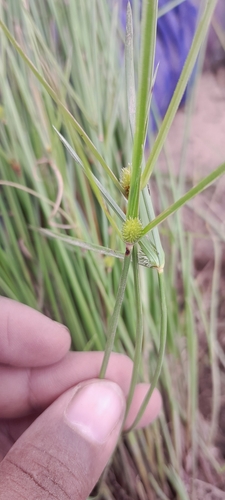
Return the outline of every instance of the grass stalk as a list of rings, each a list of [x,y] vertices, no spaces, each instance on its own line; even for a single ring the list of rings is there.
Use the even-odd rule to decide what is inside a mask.
[[[143,414],[147,406],[158,381],[162,366],[164,357],[166,343],[167,323],[167,309],[166,302],[165,289],[164,274],[161,268],[158,271],[158,278],[160,297],[161,318],[160,339],[160,345],[159,349],[156,369],[152,379],[150,388],[144,399],[144,400],[132,425],[127,432],[131,430],[136,426]]]
[[[135,345],[134,362],[131,380],[127,401],[126,411],[125,418],[126,419],[128,413],[131,405],[136,385],[138,380],[140,364],[142,356],[143,332],[143,320],[142,305],[141,296],[140,289],[141,291],[140,282],[139,268],[138,257],[138,247],[136,243],[133,249],[133,265],[134,285],[135,297],[134,295],[136,310],[136,334]]]
[[[217,321],[218,313],[219,291],[219,287],[221,272],[221,248],[218,242],[214,240],[214,253],[215,257],[214,270],[212,281],[212,286],[211,301],[210,314],[209,337],[209,352],[212,375],[212,410],[210,427],[208,437],[208,442],[211,446],[215,438],[218,425],[218,419],[220,407],[220,393],[221,389],[220,374],[218,363],[218,358],[216,350],[217,338]]]
[[[134,73],[134,68],[133,39],[133,22],[132,11],[130,3],[128,1],[127,8],[126,36],[125,39],[125,68],[126,84],[126,88],[128,111],[129,119],[131,131],[132,139],[134,136],[135,126],[136,104],[135,80]]]
[[[135,119],[135,127],[132,160],[131,179],[127,210],[127,217],[138,218],[139,206],[140,187],[141,175],[141,168],[143,156],[145,137],[145,127],[148,105],[150,89],[153,75],[157,19],[158,5],[158,0],[153,0],[150,2],[143,2],[141,41],[141,48],[140,61],[139,78],[137,104]]]
[[[110,355],[112,351],[114,343],[116,331],[119,319],[120,312],[123,301],[125,289],[127,281],[128,273],[130,265],[132,252],[129,250],[129,254],[125,253],[123,267],[116,297],[114,309],[111,317],[109,323],[107,335],[107,340],[104,353],[104,356],[99,376],[100,378],[104,378],[106,373],[107,368]]]

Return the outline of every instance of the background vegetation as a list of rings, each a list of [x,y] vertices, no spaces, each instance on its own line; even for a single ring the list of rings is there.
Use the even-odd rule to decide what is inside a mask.
[[[116,230],[116,217],[110,209],[111,224],[99,203],[100,195],[89,175],[91,170],[124,214],[127,203],[103,167],[102,158],[119,180],[122,168],[129,166],[132,156],[132,135],[130,131],[124,58],[125,35],[120,24],[117,2],[110,9],[104,0],[60,2],[38,0],[19,2],[10,0],[0,4],[0,18],[38,71],[39,80],[1,29],[0,75],[1,83],[0,134],[0,213],[2,229],[0,233],[0,293],[37,309],[69,327],[75,350],[103,350],[109,317],[113,311],[121,274],[124,245]],[[220,458],[211,453],[217,430],[221,379],[224,375],[224,359],[221,354],[219,364],[216,331],[218,311],[219,254],[216,255],[211,291],[211,308],[208,316],[193,270],[193,236],[185,231],[181,211],[162,223],[161,232],[166,259],[165,282],[168,314],[166,351],[159,382],[164,402],[164,409],[159,419],[148,429],[128,434],[121,440],[109,470],[101,482],[100,497],[110,499],[193,498],[194,479],[199,478],[199,464],[203,461],[209,469],[220,475],[223,470]],[[143,350],[139,377],[144,380],[152,380],[158,358],[161,315],[157,271],[140,265],[140,288],[143,311]],[[134,358],[136,331],[135,291],[133,274],[129,272],[114,348]],[[174,175],[167,155],[168,172],[163,174],[156,167],[151,183],[157,214],[179,199],[186,190],[184,174]],[[206,433],[203,428],[198,400],[199,388],[199,348],[198,333],[200,329],[203,334],[207,348],[207,362],[212,378],[212,409]],[[133,16],[134,28],[134,67],[138,75],[140,28],[138,4],[134,2]],[[63,135],[79,156],[84,168],[72,157],[59,138],[52,125]],[[153,143],[162,147],[164,139],[162,126],[160,143],[154,143],[154,134],[149,130],[147,150]],[[74,116],[92,142],[80,133],[65,108]],[[168,127],[176,110],[175,104],[167,118]],[[99,246],[109,248],[108,255],[99,251]]]

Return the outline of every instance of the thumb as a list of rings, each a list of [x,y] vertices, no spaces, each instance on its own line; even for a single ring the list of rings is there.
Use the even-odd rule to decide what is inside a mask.
[[[85,500],[97,482],[116,445],[123,421],[125,410],[125,398],[119,386],[112,382],[105,380],[92,380],[69,390],[61,396],[27,429],[10,450],[0,465],[0,500],[23,500],[51,499],[64,500]]]

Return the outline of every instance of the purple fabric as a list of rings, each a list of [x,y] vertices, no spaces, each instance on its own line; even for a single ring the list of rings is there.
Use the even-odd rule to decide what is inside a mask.
[[[191,0],[187,0],[182,3],[168,12],[163,16],[159,18],[157,26],[157,35],[155,61],[155,66],[159,63],[158,72],[153,91],[153,99],[155,100],[161,119],[165,114],[177,83],[189,50],[191,45],[195,29],[197,17],[197,9],[193,4]],[[126,24],[126,14],[127,0],[119,0],[120,16],[121,22],[124,28]],[[167,4],[170,0],[159,0],[159,8]],[[130,1],[132,6],[133,0]]]
[[[195,30],[197,15],[197,10],[191,1],[187,0],[163,16],[158,20],[155,62],[157,64],[159,61],[159,67],[155,84],[154,95],[161,118],[164,116],[176,86],[190,48]],[[168,3],[167,0],[159,0],[159,7]],[[186,95],[184,95],[184,100]]]

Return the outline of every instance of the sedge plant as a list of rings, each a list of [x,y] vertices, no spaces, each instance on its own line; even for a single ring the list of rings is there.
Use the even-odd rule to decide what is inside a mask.
[[[106,349],[99,377],[104,377],[112,349],[127,353],[135,361],[127,405],[128,413],[137,379],[151,379],[151,387],[132,426],[137,424],[159,380],[168,401],[173,430],[171,436],[165,412],[151,430],[127,434],[118,448],[114,461],[115,474],[119,473],[121,459],[125,467],[126,486],[135,492],[136,498],[148,498],[152,488],[160,498],[167,498],[169,483],[179,498],[187,498],[187,492],[180,476],[182,468],[181,434],[184,424],[189,428],[189,446],[197,439],[195,419],[197,409],[196,400],[197,374],[195,369],[197,346],[190,303],[199,299],[198,290],[191,281],[192,249],[190,241],[182,264],[186,306],[182,327],[179,320],[179,305],[175,298],[174,276],[177,251],[172,242],[168,274],[164,272],[165,258],[158,226],[199,193],[225,172],[224,163],[187,192],[177,197],[173,189],[173,202],[167,204],[159,215],[155,216],[149,183],[151,176],[195,64],[216,4],[215,0],[206,3],[186,62],[172,100],[149,155],[145,155],[152,90],[157,73],[154,63],[157,18],[159,14],[157,0],[143,3],[141,24],[139,26],[139,9],[134,5],[133,13],[128,2],[125,39],[119,25],[117,5],[110,12],[103,1],[75,2],[59,7],[50,0],[44,3],[40,0],[22,6],[10,0],[6,8],[1,5],[1,79],[3,83],[1,111],[1,191],[0,208],[3,227],[0,250],[1,258],[0,287],[2,293],[43,311],[59,321],[65,322],[70,329],[74,348],[79,350]],[[218,372],[215,356],[215,342],[210,329],[208,335],[215,389]],[[187,339],[187,360],[184,368],[179,347],[182,337],[172,335],[180,328]],[[187,408],[182,389],[171,373],[171,355],[176,362],[188,401]],[[127,452],[132,459],[144,486],[135,486]],[[124,46],[125,70],[118,79],[118,66],[121,62],[121,45]],[[107,482],[102,484],[102,498],[114,498]],[[211,430],[213,436],[218,405],[217,389]],[[167,234],[176,235],[176,223],[170,223]],[[193,472],[196,465],[197,446],[193,447]],[[166,195],[159,179],[159,187],[164,205]],[[140,52],[134,33],[140,34],[141,45]],[[185,370],[188,366],[191,376],[185,383]],[[178,223],[181,243],[185,234]],[[214,325],[216,305],[210,313]],[[204,442],[199,436],[198,447],[204,448]],[[201,306],[202,322],[208,327]],[[167,350],[170,356],[165,356],[167,334]],[[52,26],[52,32],[47,25],[47,20]],[[136,90],[135,77],[138,73]],[[75,27],[72,20],[78,20]]]

